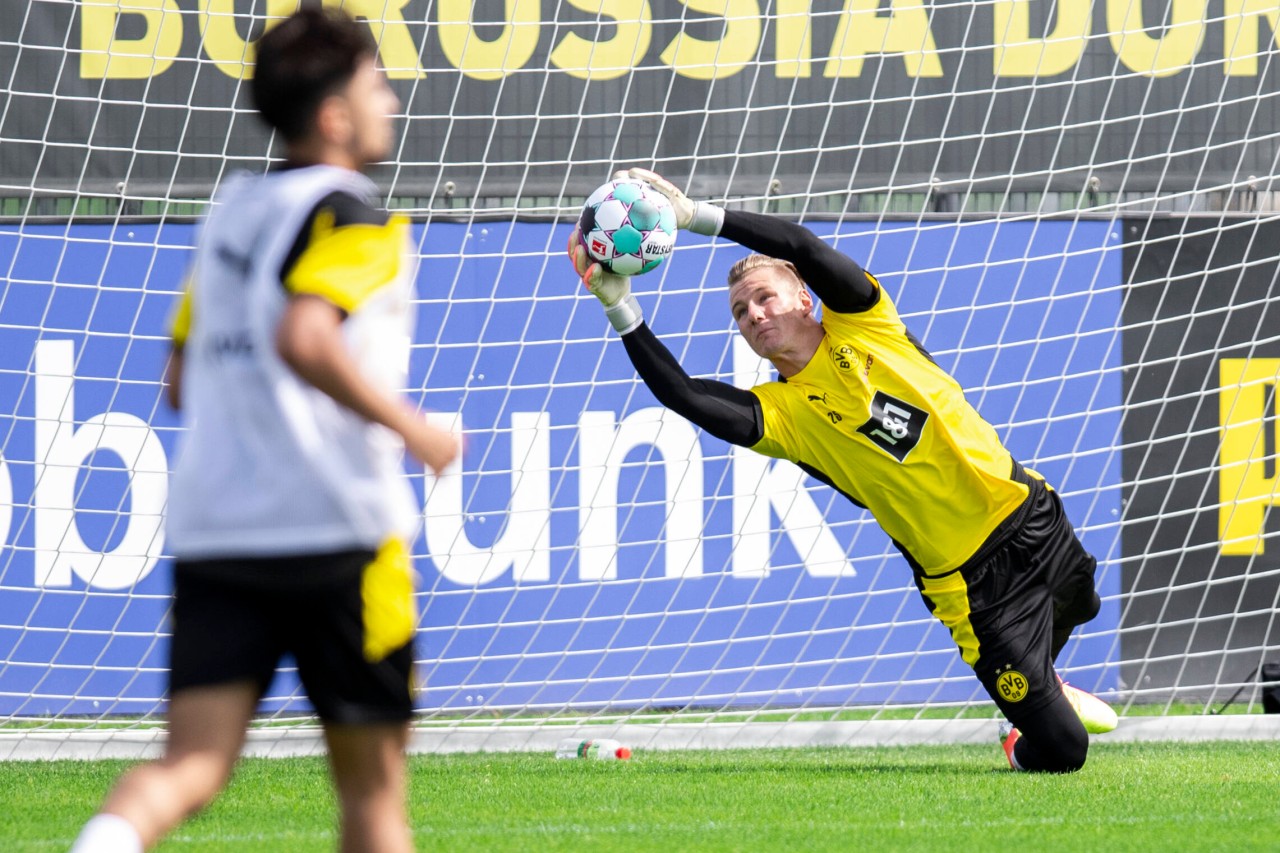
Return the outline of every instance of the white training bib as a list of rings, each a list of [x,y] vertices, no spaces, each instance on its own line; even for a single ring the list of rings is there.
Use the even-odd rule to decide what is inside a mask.
[[[391,430],[369,423],[296,376],[276,352],[275,335],[288,299],[280,271],[312,209],[329,194],[339,190],[367,200],[375,188],[365,176],[334,167],[317,166],[230,179],[220,190],[199,234],[192,276],[192,322],[184,348],[183,402],[189,426],[171,483],[167,525],[169,551],[184,559],[317,553],[352,548],[375,548],[393,534],[409,542],[416,533],[420,514],[402,468],[403,444]],[[342,325],[349,350],[368,380],[396,394],[405,386],[412,329],[413,256],[405,240],[385,282],[361,282],[373,286]]]

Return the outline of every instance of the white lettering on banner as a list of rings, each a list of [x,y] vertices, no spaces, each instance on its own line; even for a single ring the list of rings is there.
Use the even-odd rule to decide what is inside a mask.
[[[168,491],[167,458],[158,436],[140,419],[128,413],[107,412],[88,419],[76,429],[74,410],[74,342],[63,340],[38,341],[35,354],[36,386],[35,463],[35,586],[40,587],[69,587],[73,573],[95,589],[130,588],[150,573],[163,551],[162,514]],[[85,460],[98,449],[116,453],[129,471],[131,512],[120,517],[125,531],[116,547],[104,553],[89,549],[81,537],[75,522],[76,476]]]
[[[73,341],[45,340],[35,346],[35,587],[70,587],[74,575],[95,589],[128,589],[153,571],[163,549],[163,513],[168,491],[168,459],[157,434],[136,415],[108,411],[76,423]],[[579,576],[585,581],[617,578],[619,484],[626,456],[638,447],[652,446],[661,454],[667,512],[663,527],[665,577],[695,577],[703,574],[704,460],[698,433],[687,421],[660,407],[636,410],[619,421],[615,412],[586,411],[579,416]],[[440,477],[428,480],[424,512],[428,553],[442,575],[459,586],[478,586],[493,582],[510,570],[514,582],[550,582],[551,465],[549,413],[513,412],[511,418],[511,493],[508,511],[494,514],[504,530],[490,547],[475,547],[466,533],[461,459]],[[772,507],[811,576],[853,576],[854,572],[845,552],[803,484],[805,475],[797,468],[736,447],[732,449],[734,549],[732,563],[734,577],[764,577],[769,572]],[[129,475],[130,512],[119,514],[123,532],[114,548],[101,552],[87,547],[76,524],[76,482],[84,463],[98,450],[119,455]],[[741,386],[769,376],[741,339],[734,339],[735,376]],[[12,484],[7,464],[0,459],[0,542],[7,541],[12,518]],[[432,419],[461,434],[461,415],[435,415]]]
[[[762,577],[768,575],[772,550],[770,508],[776,510],[782,525],[810,575],[817,577],[853,577],[856,573],[845,552],[804,485],[805,475],[798,467],[784,460],[773,461],[746,448],[734,446],[732,450],[733,530],[732,572],[735,577]],[[768,363],[757,356],[739,335],[733,339],[734,384],[748,389],[771,379]]]
[[[428,553],[442,575],[456,584],[467,586],[489,584],[510,569],[516,582],[550,581],[550,456],[549,441],[550,419],[547,413],[512,412],[511,424],[511,501],[505,517],[505,528],[491,547],[482,548],[472,545],[464,526],[462,455],[434,483],[428,478],[425,506],[425,528]],[[432,421],[461,435],[463,429],[460,415],[433,415]]]
[[[12,521],[13,501],[12,481],[7,464],[0,457],[0,547],[7,543]]]
[[[617,578],[619,481],[626,456],[637,447],[654,446],[662,455],[667,510],[664,525],[665,577],[696,577],[703,572],[702,536],[704,527],[703,458],[697,432],[687,421],[657,406],[634,411],[619,423],[614,412],[586,411],[579,417],[579,573],[582,580],[604,580]]]

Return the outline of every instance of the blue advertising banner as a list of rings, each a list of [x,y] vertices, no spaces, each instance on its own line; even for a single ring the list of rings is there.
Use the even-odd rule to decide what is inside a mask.
[[[792,468],[718,442],[662,409],[635,376],[621,345],[560,255],[569,227],[545,223],[434,223],[420,229],[419,320],[407,392],[467,438],[462,462],[437,481],[411,470],[424,506],[423,534],[414,547],[421,579],[422,709],[850,704],[981,699],[980,687],[915,593],[906,563],[865,513]],[[0,712],[9,715],[143,713],[155,710],[163,693],[169,564],[164,555],[163,508],[180,429],[158,385],[167,351],[166,322],[195,231],[188,225],[28,226],[0,229],[0,267],[7,279],[0,318]],[[909,325],[1021,459],[1054,482],[1100,567],[1104,611],[1059,659],[1086,689],[1115,688],[1118,625],[1121,383],[1119,238],[1113,223],[1040,221],[949,224],[815,223],[812,227],[877,273]],[[691,373],[749,385],[770,378],[733,332],[722,281],[745,249],[684,234],[670,263],[634,283],[651,325]],[[271,708],[305,709],[287,672],[270,691]]]

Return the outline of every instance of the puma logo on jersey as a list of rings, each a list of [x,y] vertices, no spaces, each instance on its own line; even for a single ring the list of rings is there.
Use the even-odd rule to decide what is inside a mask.
[[[827,393],[824,392],[820,395],[809,393],[807,396],[808,401],[822,404],[824,406],[828,405],[827,400]],[[840,423],[844,418],[841,414],[832,410],[828,410],[825,414],[828,419],[834,424]]]
[[[227,267],[240,277],[247,278],[252,270],[253,262],[251,254],[239,254],[225,244],[220,244],[215,247],[214,252],[217,259],[221,264]]]

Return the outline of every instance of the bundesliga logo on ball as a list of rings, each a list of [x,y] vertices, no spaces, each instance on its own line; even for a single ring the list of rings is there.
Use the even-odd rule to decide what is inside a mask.
[[[674,211],[667,198],[642,181],[625,179],[608,182],[594,191],[585,203],[579,222],[580,238],[590,257],[612,273],[629,276],[647,272],[657,267],[672,251],[677,231]]]

